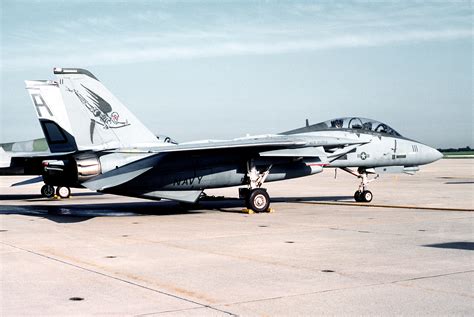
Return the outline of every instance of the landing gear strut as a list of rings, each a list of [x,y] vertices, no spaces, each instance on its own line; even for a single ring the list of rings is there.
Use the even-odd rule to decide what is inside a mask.
[[[46,184],[42,186],[41,191],[41,195],[44,197],[49,198],[53,198],[55,194],[59,197],[62,198],[69,198],[71,193],[70,187],[60,186],[56,188],[56,191],[53,185]]]
[[[363,168],[359,168],[357,172],[352,170],[348,168],[340,168],[343,170],[361,179],[361,182],[358,189],[354,194],[354,199],[358,202],[371,202],[373,198],[373,195],[371,191],[367,188],[369,183],[375,180],[380,176],[376,175],[373,179],[369,179],[368,176],[369,173],[374,173],[371,171]]]
[[[239,189],[239,196],[244,199],[247,208],[256,212],[265,212],[269,210],[270,202],[270,197],[265,188],[261,188],[269,173],[272,166],[271,164],[265,171],[261,172],[258,171],[255,166],[252,159],[247,165],[247,176],[249,183],[249,188],[243,188]]]

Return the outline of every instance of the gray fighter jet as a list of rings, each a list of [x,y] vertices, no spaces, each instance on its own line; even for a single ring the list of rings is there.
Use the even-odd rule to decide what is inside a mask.
[[[414,174],[418,170],[418,166],[436,161],[442,157],[441,153],[430,147],[402,136],[388,125],[374,120],[355,117],[336,119],[277,134],[252,136],[228,140],[208,140],[175,144],[159,140],[118,100],[114,97],[96,77],[87,70],[72,68],[54,68],[57,81],[26,81],[26,85],[36,110],[51,153],[48,157],[43,155],[21,156],[41,163],[41,173],[44,184],[40,192],[47,197],[57,195],[64,198],[69,197],[71,187],[85,187],[96,191],[120,195],[153,199],[167,199],[190,203],[197,202],[205,189],[234,186],[240,186],[239,195],[249,209],[259,212],[269,210],[270,197],[263,185],[268,182],[306,176],[322,172],[326,168],[339,168],[361,179],[360,184],[354,195],[355,200],[361,202],[371,202],[373,195],[368,189],[369,175],[387,172]]]

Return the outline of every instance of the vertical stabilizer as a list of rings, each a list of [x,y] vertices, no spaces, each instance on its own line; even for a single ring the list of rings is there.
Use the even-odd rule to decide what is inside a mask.
[[[26,87],[31,99],[50,150],[52,153],[77,151],[77,146],[70,123],[68,118],[59,87],[57,82],[44,80],[25,80]]]
[[[55,68],[54,72],[58,78],[58,86],[61,92],[63,102],[77,146],[78,150],[97,150],[119,148],[130,148],[163,145],[152,132],[147,129],[95,76],[86,70],[74,68]]]

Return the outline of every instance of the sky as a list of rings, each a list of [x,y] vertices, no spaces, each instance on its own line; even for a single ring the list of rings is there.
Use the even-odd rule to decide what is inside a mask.
[[[54,79],[53,67],[87,68],[154,133],[169,136],[179,141],[232,138],[252,134],[278,133],[303,126],[306,118],[315,123],[338,117],[359,116],[375,119],[387,123],[403,135],[438,148],[474,146],[473,123],[473,3],[469,1],[172,1],[35,1],[1,0],[0,142],[17,141],[43,137],[24,85],[25,79]]]

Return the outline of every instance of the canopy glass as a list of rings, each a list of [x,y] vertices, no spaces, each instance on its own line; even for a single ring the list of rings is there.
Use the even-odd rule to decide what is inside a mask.
[[[357,117],[344,117],[346,118],[341,118],[330,120],[313,125],[314,130],[339,129],[348,129],[370,131],[378,133],[382,133],[397,136],[401,136],[398,132],[386,124],[375,120],[365,118]]]

